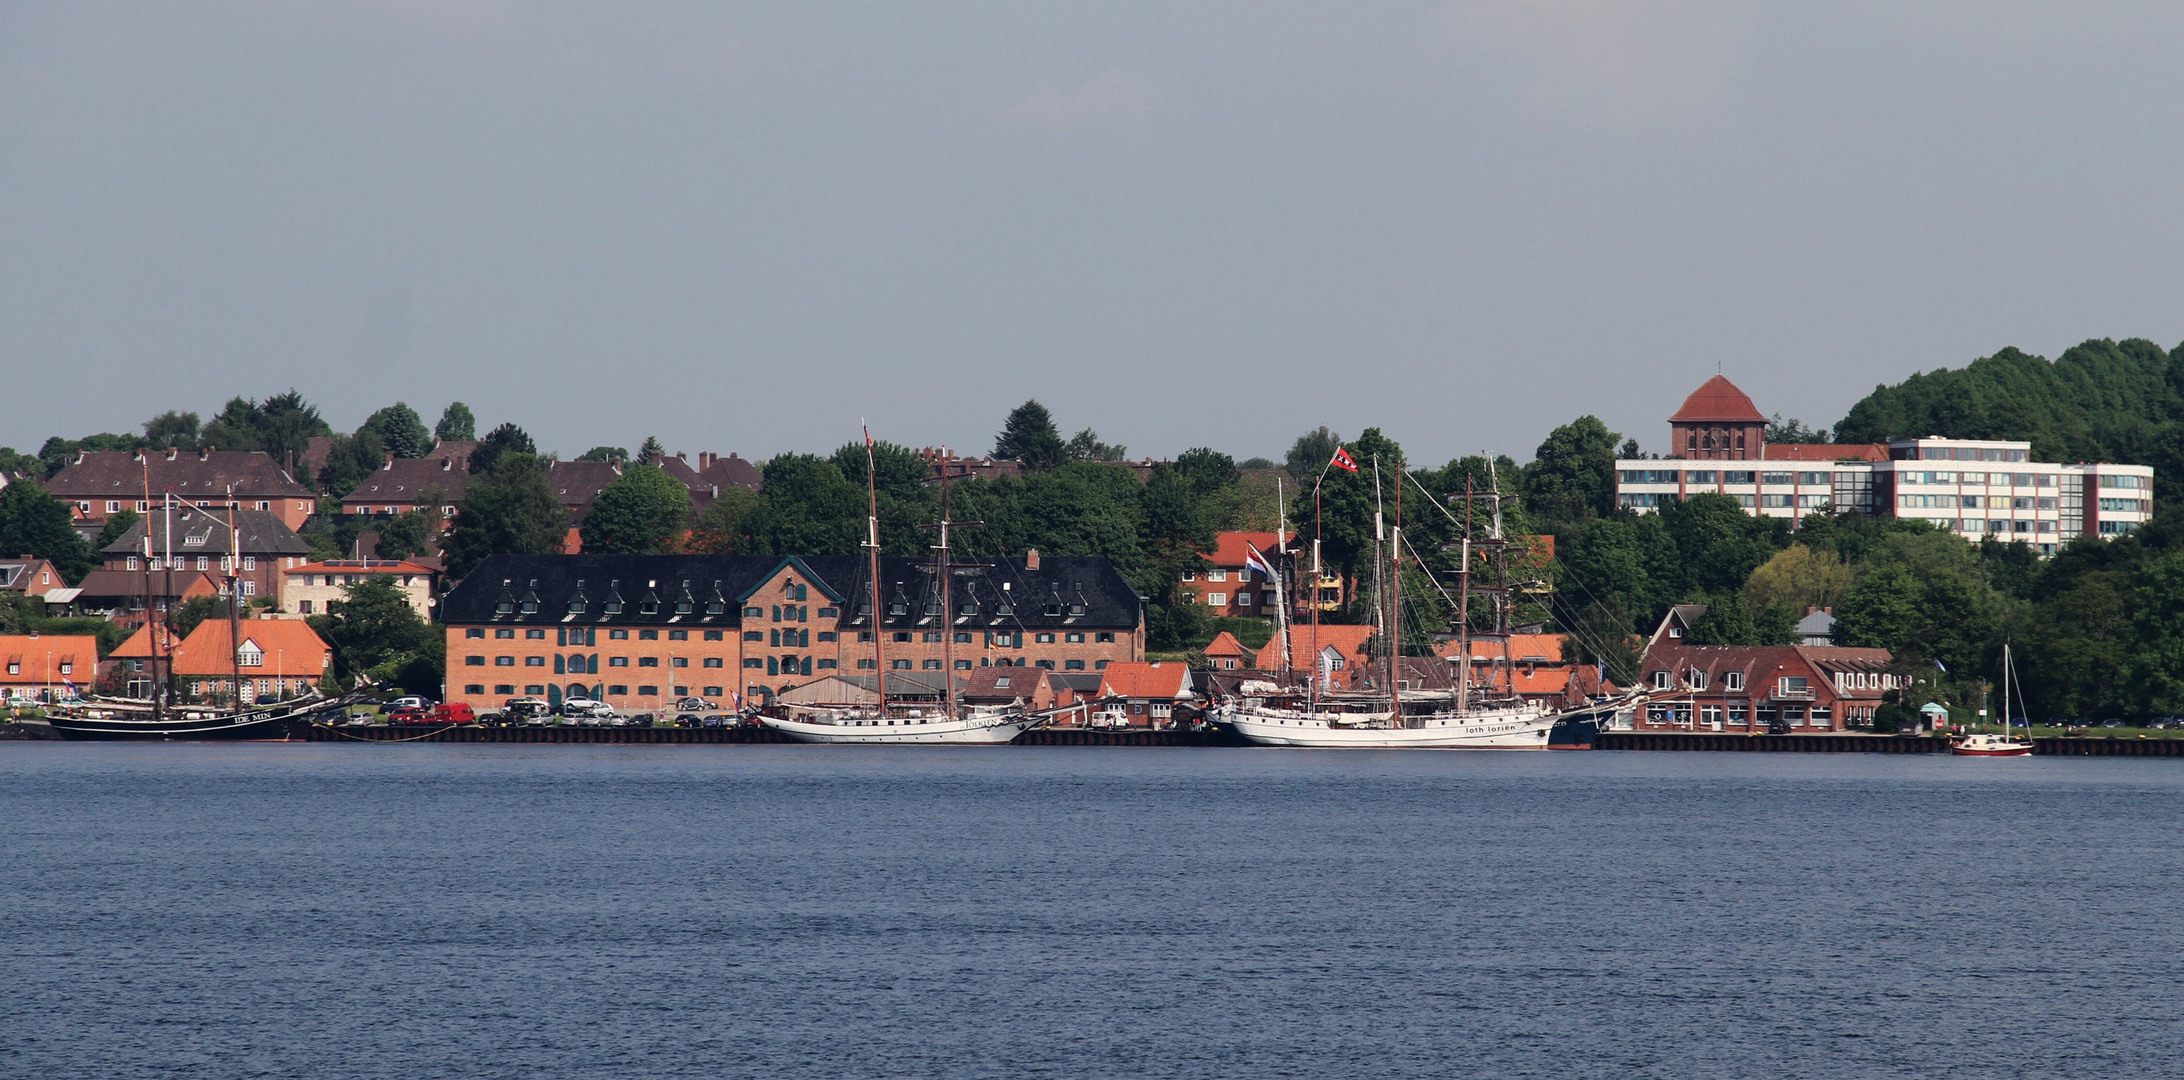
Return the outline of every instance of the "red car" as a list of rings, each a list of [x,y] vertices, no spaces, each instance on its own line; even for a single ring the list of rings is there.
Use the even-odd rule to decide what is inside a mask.
[[[386,715],[387,722],[391,724],[414,724],[427,722],[425,710],[415,707],[403,707],[389,711]]]
[[[432,723],[465,724],[476,723],[476,718],[472,707],[464,702],[442,703],[434,707],[426,717],[424,722]]]

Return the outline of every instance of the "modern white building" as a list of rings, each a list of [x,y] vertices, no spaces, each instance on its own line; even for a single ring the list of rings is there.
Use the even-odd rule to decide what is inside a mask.
[[[1885,445],[1763,444],[1757,460],[1630,459],[1617,461],[1617,505],[1643,513],[1702,492],[1716,492],[1736,499],[1750,514],[1796,519],[1813,512],[1854,512],[1923,520],[1974,541],[1989,537],[2026,542],[2045,555],[2085,533],[2110,537],[2130,532],[2152,517],[2152,468],[2102,463],[2043,463],[2031,461],[2030,442],[1928,438],[1898,440]],[[1737,392],[1717,376],[1700,391],[1717,400]],[[1746,401],[1741,408],[1757,415]]]

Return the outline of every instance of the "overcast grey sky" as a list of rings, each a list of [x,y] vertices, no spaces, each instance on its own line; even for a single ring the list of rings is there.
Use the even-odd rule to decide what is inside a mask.
[[[1037,396],[1060,422],[1162,457],[1195,445],[1276,457],[1304,429],[1382,427],[1428,464],[1482,449],[1525,458],[1551,427],[1587,411],[1660,450],[1668,412],[1718,365],[1768,410],[1829,424],[1871,386],[2015,345],[2050,356],[2087,336],[2184,338],[2184,5],[1992,0],[1775,4],[1716,0],[1456,0],[1440,3],[559,4],[496,0],[273,0],[109,5],[0,3],[0,443],[30,451],[49,434],[131,429],[166,407],[213,413],[227,396],[301,389],[343,430],[399,397],[426,416],[461,398],[487,426],[512,418],[564,455],[657,435],[673,450],[824,451],[854,438],[862,416],[881,438],[985,452],[1009,407]]]

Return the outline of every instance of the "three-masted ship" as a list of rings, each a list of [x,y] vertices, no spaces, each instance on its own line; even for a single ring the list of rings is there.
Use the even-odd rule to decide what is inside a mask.
[[[1410,475],[1398,468],[1396,519],[1391,530],[1381,506],[1379,464],[1375,459],[1375,572],[1384,583],[1376,592],[1375,607],[1384,682],[1376,691],[1337,693],[1326,670],[1314,659],[1305,701],[1288,703],[1268,697],[1242,699],[1217,709],[1213,719],[1251,743],[1274,746],[1376,749],[1415,748],[1546,749],[1561,710],[1523,698],[1515,689],[1513,665],[1508,662],[1511,598],[1508,571],[1509,540],[1504,534],[1498,483],[1484,493],[1473,492],[1467,482],[1459,564],[1453,596],[1457,670],[1450,690],[1406,689],[1401,654],[1401,577],[1406,544],[1401,521],[1401,481]],[[1472,641],[1499,640],[1505,656],[1482,683],[1473,673]],[[1493,613],[1491,630],[1475,633],[1470,615],[1473,592],[1486,593]],[[1312,552],[1315,592],[1311,609],[1315,632],[1319,617],[1320,541],[1316,536]],[[1485,501],[1490,523],[1485,538],[1473,538],[1471,507]],[[1473,584],[1474,560],[1492,569],[1492,582]]]

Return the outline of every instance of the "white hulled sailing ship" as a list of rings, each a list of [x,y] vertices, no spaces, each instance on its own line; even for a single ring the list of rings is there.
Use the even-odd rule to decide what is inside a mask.
[[[1958,756],[1985,757],[2018,757],[2032,755],[2034,746],[2029,736],[2021,737],[2015,734],[2011,721],[2012,658],[2010,645],[2005,644],[2002,657],[2001,702],[2001,733],[1981,731],[1964,735],[1952,744],[1951,753]]]
[[[1454,610],[1459,659],[1452,691],[1404,690],[1399,656],[1401,572],[1404,544],[1400,510],[1401,479],[1408,474],[1398,470],[1397,518],[1391,534],[1375,505],[1376,576],[1392,560],[1393,569],[1375,600],[1385,679],[1382,693],[1335,694],[1326,670],[1315,662],[1302,708],[1284,706],[1268,698],[1249,698],[1221,707],[1214,719],[1246,740],[1261,745],[1330,748],[1423,748],[1546,749],[1560,711],[1524,699],[1515,692],[1511,664],[1496,665],[1503,678],[1478,685],[1471,667],[1472,638],[1498,638],[1507,654],[1510,607],[1506,568],[1507,541],[1503,534],[1499,491],[1476,494],[1468,489]],[[1491,594],[1495,628],[1488,634],[1472,634],[1468,614],[1474,588]],[[1490,506],[1490,528],[1484,541],[1471,538],[1469,508],[1482,499]],[[1475,546],[1498,572],[1494,585],[1474,587],[1470,579]],[[1314,592],[1311,608],[1315,629],[1319,617],[1320,542],[1316,537],[1312,553]],[[1379,497],[1378,460],[1374,460],[1376,505]],[[1281,632],[1287,642],[1286,614]],[[1338,449],[1336,461],[1348,458]]]
[[[873,443],[867,431],[868,527],[868,586],[876,704],[871,707],[787,706],[760,718],[763,725],[802,742],[868,744],[1006,744],[1047,718],[1029,714],[1021,706],[971,706],[959,702],[953,652],[954,632],[943,633],[943,669],[940,674],[940,708],[889,705],[887,667],[883,646],[880,547]],[[951,559],[951,530],[961,523],[950,520],[948,504],[949,457],[944,450],[941,462],[941,505],[936,538],[932,588],[937,590],[937,616],[946,627],[953,618],[952,576],[960,569]]]

